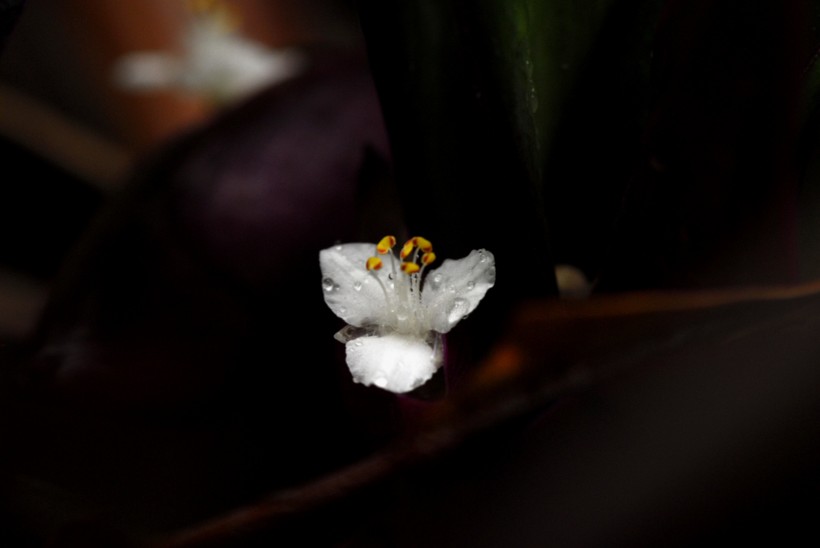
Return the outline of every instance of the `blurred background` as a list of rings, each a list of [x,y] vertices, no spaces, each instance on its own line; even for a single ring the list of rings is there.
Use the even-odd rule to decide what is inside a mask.
[[[0,330],[3,337],[18,338],[30,332],[49,286],[67,253],[109,196],[124,186],[134,163],[167,141],[205,122],[220,108],[205,91],[172,86],[138,91],[119,83],[116,76],[117,61],[133,52],[162,52],[184,56],[186,29],[197,16],[197,3],[184,0],[148,2],[131,5],[106,1],[59,2],[46,0],[28,4],[7,43],[0,64],[2,111],[0,118],[4,162],[9,166],[2,192],[4,239],[2,247],[2,286]],[[271,2],[240,0],[228,3],[243,36],[265,48],[296,46],[356,47],[361,40],[352,6],[343,1]],[[198,11],[208,10],[208,2],[203,2]]]
[[[161,547],[297,545],[358,546],[622,546],[767,540],[774,544],[817,532],[820,370],[818,277],[820,273],[820,1],[753,3],[740,0],[507,0],[386,2],[382,0],[0,0],[0,170],[0,546],[146,546]],[[501,275],[479,310],[447,338],[448,363],[426,387],[401,397],[353,384],[334,334],[341,326],[323,303],[316,253],[339,242],[374,241],[386,234],[428,236],[441,257],[460,257],[481,246],[494,252]],[[561,299],[555,265],[573,265],[588,281],[580,300]]]

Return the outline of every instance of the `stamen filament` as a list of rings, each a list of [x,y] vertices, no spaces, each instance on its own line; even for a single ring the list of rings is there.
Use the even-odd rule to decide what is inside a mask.
[[[385,297],[386,306],[391,309],[391,301],[387,289],[374,270],[369,270],[369,274],[374,278],[381,288]]]
[[[380,286],[384,294],[387,306],[396,313],[398,319],[405,328],[413,329],[419,322],[423,322],[425,313],[422,303],[421,293],[424,273],[427,265],[433,262],[436,258],[431,242],[425,238],[417,236],[410,239],[403,244],[397,256],[395,249],[396,241],[395,237],[389,235],[382,238],[375,247],[377,256],[369,258],[366,265],[368,270]],[[378,255],[389,255],[390,257],[391,271],[389,289],[374,272],[384,266]],[[407,279],[399,274],[399,270],[406,275]]]
[[[397,260],[395,256],[395,253],[391,250],[390,254],[389,254],[391,266],[392,278],[394,286],[399,283],[397,273],[396,264]]]
[[[436,255],[432,251],[428,251],[423,254],[421,260],[422,265],[418,274],[419,280],[419,302],[421,302],[421,292],[423,281],[424,281],[423,276],[425,270],[428,265],[435,261]]]

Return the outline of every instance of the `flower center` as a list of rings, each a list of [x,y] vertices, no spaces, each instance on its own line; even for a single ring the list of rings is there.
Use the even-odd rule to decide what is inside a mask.
[[[423,275],[426,267],[437,259],[430,240],[419,236],[410,239],[402,246],[397,258],[394,251],[397,241],[394,236],[388,235],[381,239],[376,246],[376,255],[367,259],[365,267],[379,284],[385,296],[386,306],[394,313],[396,320],[396,327],[399,332],[420,332],[427,323],[426,312],[422,305],[421,294],[423,286]],[[388,276],[389,284],[385,285],[376,273],[383,268],[384,262],[378,255],[389,257],[391,272]]]

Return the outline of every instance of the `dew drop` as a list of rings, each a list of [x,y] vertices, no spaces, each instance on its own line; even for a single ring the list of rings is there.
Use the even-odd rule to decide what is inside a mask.
[[[347,309],[344,307],[339,307],[338,310],[339,315],[343,315],[347,313]]]
[[[480,259],[479,262],[481,263],[485,263],[488,261],[488,257],[482,252],[480,252],[479,255],[480,255]]]
[[[455,299],[448,315],[448,321],[450,324],[454,324],[462,319],[468,312],[468,304],[466,300],[459,298]]]
[[[322,280],[322,286],[324,290],[324,291],[329,293],[335,291],[337,287],[333,279],[327,277]]]
[[[354,283],[353,287],[356,292],[361,291],[363,285],[361,281],[358,281]]]
[[[377,377],[373,382],[377,387],[381,388],[385,388],[387,385],[387,379],[383,377]]]
[[[473,290],[475,287],[475,282],[473,281],[469,281],[466,286],[466,289],[469,291]]]
[[[362,341],[358,340],[357,339],[354,343],[354,346],[359,347],[361,347],[363,345]]]

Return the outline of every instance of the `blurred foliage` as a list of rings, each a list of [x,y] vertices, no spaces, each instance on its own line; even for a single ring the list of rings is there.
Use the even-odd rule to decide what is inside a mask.
[[[32,277],[49,280],[54,277],[71,248],[89,224],[89,220],[103,203],[101,193],[86,182],[13,142],[0,138],[0,156],[7,159],[7,166],[13,166],[6,175],[0,190],[0,265]]]
[[[816,230],[817,219],[820,219],[820,2],[809,2],[810,25],[806,57],[813,54],[805,63],[799,120],[798,121],[800,131],[796,152],[800,182],[800,229],[799,236],[802,255],[800,269],[802,277],[811,278],[820,276],[820,231]]]
[[[16,22],[22,11],[25,0],[0,0],[0,46],[2,46],[3,42],[13,29]]]
[[[502,267],[525,255],[532,268],[518,274],[520,296],[534,297],[552,292],[543,274],[553,262],[578,264],[606,290],[793,281],[797,264],[795,164],[791,155],[807,29],[806,3],[755,5],[743,2],[657,0],[574,2],[567,1],[393,2],[361,1],[363,25],[390,132],[411,226],[431,227],[449,236],[431,235],[462,251],[478,240],[493,248]]]
[[[773,387],[778,397],[766,410],[768,447],[793,415],[773,413],[801,386],[817,381],[805,355],[814,355],[812,323],[803,319],[804,301],[789,306],[779,332],[770,328],[778,307],[763,305],[728,307],[719,299],[709,301],[718,310],[688,315],[654,309],[632,324],[623,320],[635,299],[609,315],[594,299],[577,317],[561,316],[565,303],[545,305],[537,299],[556,295],[552,266],[560,261],[578,264],[607,291],[792,282],[799,250],[805,272],[820,273],[816,212],[820,212],[820,65],[811,56],[818,43],[818,2],[750,3],[737,0],[553,0],[359,0],[362,24],[392,146],[389,157],[366,69],[331,58],[302,79],[258,97],[179,141],[138,174],[131,197],[96,226],[96,234],[62,280],[21,376],[36,398],[25,401],[31,417],[7,428],[20,447],[8,457],[18,469],[105,502],[147,530],[179,526],[256,498],[269,489],[292,487],[358,459],[395,434],[399,403],[350,384],[330,336],[333,326],[317,288],[316,250],[338,237],[355,237],[359,213],[376,217],[380,229],[423,233],[446,256],[457,257],[480,245],[494,251],[500,268],[499,284],[487,298],[487,309],[448,339],[451,362],[470,367],[505,333],[522,336],[513,355],[529,358],[527,376],[493,353],[513,389],[503,394],[489,382],[489,396],[457,410],[467,421],[494,396],[502,409],[548,379],[596,359],[595,373],[616,370],[625,360],[649,370],[659,363],[674,363],[642,388],[596,387],[630,404],[625,412],[584,401],[580,443],[519,446],[506,442],[530,435],[548,421],[504,431],[496,450],[519,450],[523,481],[550,454],[554,471],[587,461],[585,492],[540,490],[555,509],[574,501],[582,519],[601,500],[617,500],[644,470],[620,441],[636,435],[646,462],[659,462],[655,434],[690,448],[746,458],[746,448],[720,446],[730,433],[755,421],[746,411]],[[468,495],[451,491],[434,526],[460,537],[444,514],[484,487],[485,469],[503,471],[504,459],[463,446],[473,467],[462,471]],[[361,208],[363,181],[377,187],[388,178],[392,159],[404,216],[390,225],[390,206]],[[365,510],[389,516],[448,487],[440,467],[431,488],[400,492],[397,505],[383,504],[380,492],[362,495]],[[327,517],[341,537],[400,532],[399,517],[374,527],[335,513]],[[773,465],[789,472],[802,450],[796,449],[735,479],[746,489]],[[598,484],[598,476],[611,454],[621,458],[623,484]],[[727,468],[690,469],[681,463],[706,493]],[[636,419],[652,421],[659,399],[667,412],[646,436],[629,431]],[[508,313],[524,301],[543,315],[509,325]],[[817,445],[814,430],[795,428],[790,441]],[[581,530],[604,535],[581,520],[565,522],[567,539]],[[50,398],[55,394],[88,407],[68,414]],[[659,467],[651,492],[681,470]],[[650,512],[655,500],[632,490],[636,508]],[[727,399],[735,404],[731,423],[710,420],[724,413]],[[704,429],[715,436],[699,447],[689,443]],[[781,347],[799,348],[780,370]],[[100,421],[99,410],[131,410],[129,421],[113,412]],[[606,422],[620,420],[625,430],[613,438]],[[701,412],[704,390],[711,395],[709,413]],[[136,449],[166,451],[149,459]],[[709,494],[690,499],[695,509]],[[660,325],[660,312],[676,321]],[[800,221],[800,250],[794,236]]]

